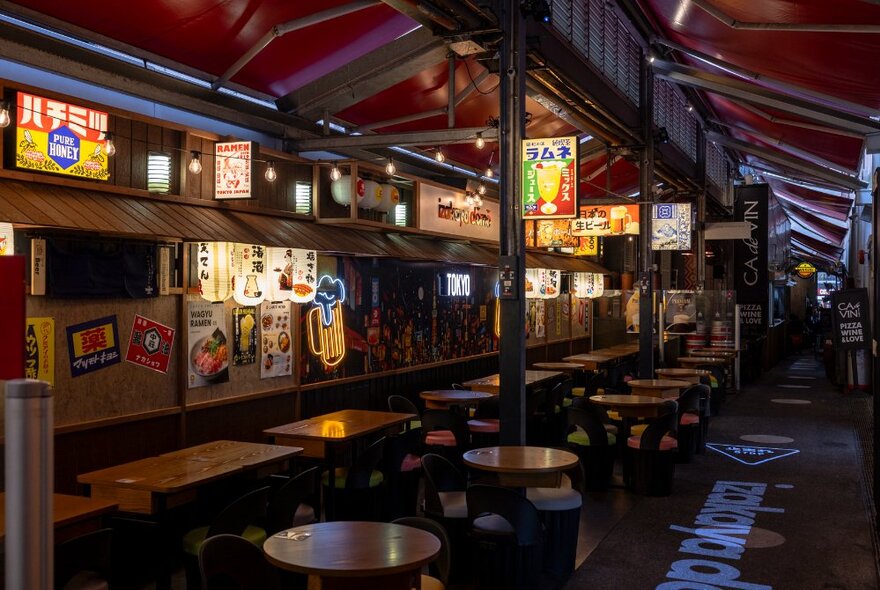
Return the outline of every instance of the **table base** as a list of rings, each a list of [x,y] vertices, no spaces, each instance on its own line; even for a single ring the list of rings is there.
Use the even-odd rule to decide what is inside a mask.
[[[384,590],[404,590],[419,589],[421,584],[420,570],[416,572],[406,572],[381,576],[353,577],[318,576],[308,575],[308,590],[360,590],[368,588],[380,588]]]

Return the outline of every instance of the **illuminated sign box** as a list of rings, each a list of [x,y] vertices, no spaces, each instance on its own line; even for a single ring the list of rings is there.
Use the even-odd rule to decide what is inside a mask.
[[[691,250],[692,216],[691,203],[664,203],[653,205],[652,209],[651,240],[652,250],[663,250],[686,251]]]
[[[522,217],[528,219],[569,218],[577,216],[577,193],[578,179],[577,158],[577,137],[568,137],[530,139],[522,141]]]
[[[438,295],[444,297],[471,297],[471,276],[465,273],[449,272],[438,274]]]
[[[639,214],[639,205],[614,205],[581,207],[580,217],[570,220],[571,227],[570,232],[572,236],[593,236],[638,235],[640,219]]]
[[[18,91],[17,96],[16,129],[16,167],[31,170],[99,180],[109,180],[107,156],[103,149],[108,120],[108,113]]]
[[[215,144],[215,200],[252,199],[252,171],[253,143],[248,141],[240,141],[238,142],[225,142]]]

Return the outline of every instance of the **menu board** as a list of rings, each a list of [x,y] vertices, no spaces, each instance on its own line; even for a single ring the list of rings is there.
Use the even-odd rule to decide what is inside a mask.
[[[224,304],[195,300],[188,302],[188,388],[194,388],[219,383],[229,382],[228,370],[229,357],[226,330],[225,309]]]
[[[292,329],[291,322],[291,302],[285,301],[268,303],[261,305],[260,324],[261,332],[260,345],[262,350],[260,375],[262,379],[292,375],[292,342],[290,334]]]
[[[256,363],[257,336],[256,307],[252,306],[233,308],[233,365],[238,366]]]
[[[683,291],[670,290],[663,292],[666,298],[664,318],[667,333],[672,334],[688,334],[695,333],[697,328],[697,314],[695,296],[694,291]]]
[[[839,350],[871,349],[871,328],[869,318],[870,309],[867,288],[856,288],[832,292],[832,310],[834,345]]]

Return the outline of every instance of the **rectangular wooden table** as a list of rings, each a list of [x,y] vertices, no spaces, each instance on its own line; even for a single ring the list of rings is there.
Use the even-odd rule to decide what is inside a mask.
[[[347,409],[264,430],[263,434],[272,438],[277,445],[292,445],[303,448],[303,456],[321,460],[328,468],[329,473],[335,473],[338,457],[351,447],[354,441],[370,434],[399,431],[402,424],[418,417],[414,414],[351,409]],[[327,513],[332,515],[334,506],[333,493],[327,497]],[[329,481],[335,485],[336,477],[330,477]]]
[[[495,374],[489,376],[471,380],[464,382],[463,385],[472,390],[489,392],[498,395],[500,387],[500,374]],[[554,379],[562,378],[566,375],[559,371],[525,370],[525,385],[526,389],[545,383]]]
[[[151,457],[79,475],[77,479],[79,483],[89,486],[91,497],[117,502],[121,511],[153,515],[195,500],[200,487],[224,478],[245,473],[253,474],[260,477],[286,469],[290,458],[302,452],[300,448],[229,441],[217,441],[155,457]]]
[[[88,497],[54,493],[53,501],[54,542],[60,543],[84,534],[101,529],[103,516],[117,510],[118,505],[114,502]],[[0,542],[5,541],[5,493],[0,493]]]

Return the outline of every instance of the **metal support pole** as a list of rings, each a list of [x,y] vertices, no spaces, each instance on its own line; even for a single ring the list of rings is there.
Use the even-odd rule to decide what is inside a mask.
[[[448,94],[447,117],[447,127],[451,129],[455,127],[455,96],[456,92],[455,79],[456,59],[454,54],[451,54],[448,59]]]
[[[651,247],[651,223],[652,205],[654,198],[654,173],[653,169],[654,155],[653,126],[653,75],[646,55],[642,55],[640,72],[640,115],[644,147],[641,151],[640,172],[640,216],[641,220],[639,241],[640,259],[640,274],[636,287],[639,291],[639,317],[640,321],[639,344],[639,377],[645,379],[654,378],[653,292],[653,253]]]
[[[525,269],[525,247],[520,198],[521,172],[520,166],[525,114],[525,28],[517,2],[500,2],[503,35],[500,56],[500,113],[499,146],[501,174],[499,188],[501,213],[500,236],[500,267],[513,275],[513,293],[501,298],[501,324],[499,366],[500,380],[500,443],[507,445],[523,445],[525,441],[525,301],[524,289]]]
[[[696,250],[696,258],[697,292],[706,289],[706,256],[705,233],[706,209],[706,140],[702,129],[698,124],[697,129],[697,156],[696,160],[699,189],[697,204],[697,230],[695,235],[694,246]]]
[[[6,382],[5,415],[5,516],[6,522],[5,541],[6,563],[5,587],[10,589],[53,590],[54,584],[53,471],[54,467],[53,410],[51,390],[48,383],[30,379],[17,379]]]
[[[880,395],[877,390],[880,385],[880,357],[878,357],[878,347],[877,340],[880,336],[880,306],[877,301],[880,296],[880,172],[875,168],[872,190],[872,249],[871,264],[873,287],[872,307],[873,317],[873,327],[872,374],[872,386],[874,413],[875,417],[880,414]],[[880,457],[880,438],[875,418],[874,440],[874,497],[875,515],[880,509],[880,462],[875,458]],[[880,519],[875,522],[879,534],[880,532]]]

